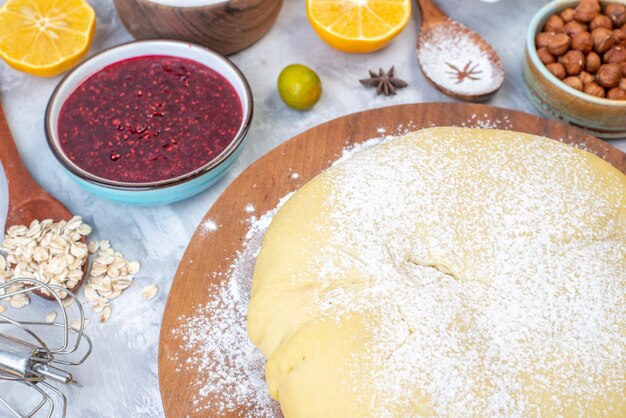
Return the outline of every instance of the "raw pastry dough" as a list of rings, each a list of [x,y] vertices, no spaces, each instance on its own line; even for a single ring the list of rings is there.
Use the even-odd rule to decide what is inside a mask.
[[[626,177],[608,163],[591,154],[545,138],[508,131],[449,128],[435,128],[415,132],[366,151],[325,171],[299,190],[277,213],[266,235],[255,269],[248,320],[248,335],[268,358],[266,376],[271,395],[279,400],[286,418],[455,416],[623,416],[625,412],[626,344]]]

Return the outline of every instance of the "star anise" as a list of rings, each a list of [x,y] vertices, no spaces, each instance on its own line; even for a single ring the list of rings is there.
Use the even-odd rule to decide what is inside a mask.
[[[370,78],[359,80],[362,85],[366,87],[376,87],[376,91],[377,95],[384,94],[385,96],[396,95],[396,88],[403,88],[408,86],[408,84],[402,80],[394,77],[394,68],[393,65],[387,73],[381,67],[378,74],[371,70],[369,72]]]
[[[478,80],[482,79],[477,75],[482,73],[482,70],[477,70],[478,64],[474,64],[472,67],[472,61],[469,61],[462,70],[458,67],[445,61],[446,65],[452,69],[452,71],[446,71],[446,73],[451,75],[451,78],[457,80],[456,84],[462,83],[465,79],[474,80]]]

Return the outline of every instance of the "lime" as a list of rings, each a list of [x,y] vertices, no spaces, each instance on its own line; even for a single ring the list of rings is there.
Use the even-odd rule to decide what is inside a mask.
[[[279,75],[277,84],[279,93],[284,102],[292,108],[299,110],[305,110],[311,108],[317,103],[321,96],[322,90],[321,80],[313,70],[306,66],[299,64],[293,64],[284,68]]]

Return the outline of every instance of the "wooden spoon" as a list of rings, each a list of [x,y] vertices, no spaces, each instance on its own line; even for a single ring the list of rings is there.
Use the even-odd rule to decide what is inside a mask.
[[[479,101],[487,99],[499,90],[504,80],[504,70],[501,60],[493,48],[481,37],[476,33],[445,15],[431,0],[417,0],[422,16],[422,27],[417,46],[418,62],[426,79],[434,86],[447,95],[456,98],[469,101]]]
[[[67,208],[38,185],[30,175],[22,162],[11,133],[2,106],[0,102],[0,160],[8,181],[9,203],[8,212],[5,227],[5,233],[12,225],[29,225],[34,220],[52,219],[56,221],[72,219],[73,215]],[[85,278],[87,262],[83,266],[83,276],[70,291],[74,292],[80,287]],[[40,296],[50,300],[56,300],[50,295],[46,295],[39,291],[34,292]]]

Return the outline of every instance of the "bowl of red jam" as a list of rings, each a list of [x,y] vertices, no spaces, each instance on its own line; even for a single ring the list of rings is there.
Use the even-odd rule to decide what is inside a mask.
[[[188,198],[208,188],[223,176],[242,150],[253,113],[253,101],[248,83],[236,66],[223,56],[202,46],[171,40],[152,40],[134,42],[114,47],[92,57],[70,72],[57,87],[48,103],[45,126],[48,143],[53,153],[74,180],[90,192],[121,203],[141,205],[153,205],[170,203]]]

